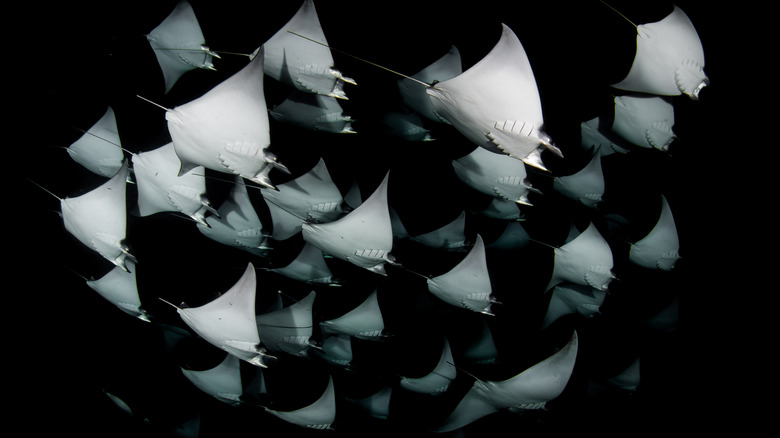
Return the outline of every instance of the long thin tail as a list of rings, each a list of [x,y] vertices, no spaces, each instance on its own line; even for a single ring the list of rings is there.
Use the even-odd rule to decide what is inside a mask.
[[[289,30],[288,32],[295,35],[308,40],[326,47],[333,51],[337,52],[373,66],[379,68],[407,79],[411,80],[420,84],[424,86],[429,87],[433,86],[433,85],[391,69],[351,54],[332,47],[326,44],[321,42]]]
[[[612,10],[623,18],[636,28],[637,27],[639,27],[632,21],[627,17],[615,8],[603,0],[600,0],[602,4],[603,4]]]

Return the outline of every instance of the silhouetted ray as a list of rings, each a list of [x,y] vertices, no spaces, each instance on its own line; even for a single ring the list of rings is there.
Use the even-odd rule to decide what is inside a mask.
[[[220,364],[213,368],[206,370],[194,370],[181,368],[183,375],[199,389],[209,395],[225,403],[232,404],[240,404],[240,398],[243,393],[243,388],[240,370],[240,359],[232,354],[226,354],[225,358]]]
[[[666,197],[661,195],[662,206],[658,221],[650,233],[640,240],[631,244],[631,248],[629,254],[630,261],[640,266],[652,269],[658,269],[667,271],[672,270],[676,262],[680,259],[679,252],[679,240],[676,226],[672,212]]]

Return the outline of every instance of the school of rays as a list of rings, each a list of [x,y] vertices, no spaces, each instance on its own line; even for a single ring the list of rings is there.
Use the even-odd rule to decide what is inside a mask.
[[[171,387],[147,392],[115,375],[132,374],[137,358],[98,373],[106,396],[144,427],[181,436],[211,436],[227,430],[266,429],[348,434],[417,432],[434,436],[467,436],[511,424],[537,430],[604,398],[625,402],[638,397],[678,325],[678,283],[685,274],[685,236],[678,232],[674,182],[653,183],[674,170],[675,108],[679,101],[697,101],[710,80],[704,73],[704,50],[691,20],[680,7],[671,5],[661,20],[636,25],[598,1],[588,6],[635,31],[635,55],[618,82],[603,78],[607,106],[596,116],[571,123],[550,117],[558,103],[541,92],[545,69],[536,67],[532,43],[524,45],[515,18],[488,23],[490,46],[478,53],[454,44],[427,49],[422,43],[414,57],[427,61],[411,72],[403,59],[360,51],[368,42],[332,41],[336,3],[320,0],[278,9],[260,41],[245,41],[241,48],[224,47],[200,2],[183,0],[160,8],[145,36],[148,59],[156,61],[139,86],[127,85],[79,120],[92,120],[65,147],[73,179],[61,187],[34,175],[29,179],[59,200],[58,215],[67,266],[105,307],[102,319],[115,321],[155,352],[156,384]],[[162,409],[154,391],[182,396],[175,408]],[[130,132],[130,118],[150,133]]]

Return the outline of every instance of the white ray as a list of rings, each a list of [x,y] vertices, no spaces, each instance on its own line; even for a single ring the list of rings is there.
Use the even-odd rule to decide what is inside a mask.
[[[523,47],[516,35],[508,26],[502,24],[502,37],[490,52],[476,64],[456,77],[430,86],[427,90],[436,113],[451,124],[467,138],[476,144],[489,150],[506,154],[523,161],[530,165],[546,170],[541,159],[541,151],[546,148],[561,156],[560,150],[552,145],[550,137],[543,132],[543,114],[536,82],[530,63]]]
[[[645,148],[653,148],[666,151],[672,142],[677,138],[672,129],[675,122],[674,109],[673,105],[664,98],[659,96],[618,96],[614,98],[615,106],[614,121],[611,130],[622,138],[635,145]]]
[[[110,271],[98,279],[86,281],[86,284],[104,298],[126,313],[147,322],[151,321],[142,306],[138,292],[135,269],[135,264],[130,260],[126,260],[127,271],[117,265]]]
[[[477,235],[475,243],[470,251],[461,262],[445,274],[427,279],[429,291],[442,300],[454,306],[485,314],[491,314],[490,309],[495,300],[492,294],[492,288],[488,271],[484,244],[481,236]]]
[[[186,0],[180,0],[171,13],[155,28],[146,37],[153,50],[164,75],[166,94],[183,74],[193,69],[200,68],[213,70],[213,57],[219,57],[205,45],[205,38],[192,6]]]
[[[245,361],[257,366],[266,367],[263,357],[264,353],[260,348],[260,339],[255,318],[256,276],[254,266],[250,262],[244,273],[237,283],[226,292],[214,300],[201,306],[192,308],[176,308],[179,314],[184,322],[200,336],[213,345]]]
[[[699,37],[691,21],[683,11],[675,5],[673,11],[661,21],[636,26],[637,33],[636,44],[636,52],[632,67],[625,78],[612,86],[616,88],[631,91],[671,96],[684,94],[693,99],[698,99],[699,92],[710,83],[703,69],[705,64],[703,47]]]
[[[126,235],[127,212],[126,205],[126,187],[129,169],[126,161],[118,172],[109,180],[100,186],[80,196],[60,199],[61,211],[65,229],[79,241],[117,266],[127,270],[125,261],[128,257],[133,258],[124,242]]]
[[[672,270],[676,262],[680,259],[679,252],[679,239],[676,226],[672,212],[666,197],[662,195],[662,208],[658,221],[652,230],[645,237],[631,245],[629,256],[630,261],[640,266],[652,269],[658,269],[668,271]]]
[[[194,167],[200,166],[224,173],[239,175],[265,187],[273,187],[269,174],[274,167],[290,173],[268,149],[270,145],[269,118],[263,87],[263,56],[257,56],[245,67],[201,96],[187,103],[166,111],[168,127],[176,152],[182,163],[180,174],[184,174]]]
[[[477,379],[471,388],[449,416],[436,431],[445,432],[457,430],[481,418],[502,410],[523,410],[544,408],[546,403],[556,398],[563,392],[573,371],[578,349],[578,338],[575,332],[567,344],[553,355],[509,379],[501,381],[485,381]]]
[[[123,165],[124,156],[118,131],[115,113],[112,107],[108,107],[103,116],[96,122],[77,140],[66,148],[72,159],[94,173],[109,178],[117,173]]]
[[[138,190],[138,204],[139,214],[143,217],[162,212],[177,212],[185,215],[200,224],[206,225],[205,216],[208,211],[215,212],[208,199],[206,193],[205,171],[203,167],[196,167],[186,173],[179,175],[180,162],[172,142],[152,150],[132,155],[133,172]]]
[[[368,199],[345,216],[333,222],[318,224],[306,222],[302,226],[303,239],[320,248],[327,254],[379,274],[386,275],[384,265],[388,262],[394,262],[391,253],[393,241],[392,226],[389,212],[387,192],[389,171],[380,184]]]
[[[554,249],[554,269],[550,280],[545,290],[548,290],[557,285],[564,282],[569,282],[582,285],[588,285],[598,290],[607,290],[609,284],[614,277],[611,271],[613,267],[613,257],[611,249],[606,241],[596,228],[592,221],[584,231],[563,245]]]
[[[483,148],[477,148],[471,153],[452,162],[456,176],[468,186],[484,194],[497,198],[511,201],[520,204],[531,205],[527,195],[534,190],[527,178],[527,171],[525,163],[506,155],[492,152]]]

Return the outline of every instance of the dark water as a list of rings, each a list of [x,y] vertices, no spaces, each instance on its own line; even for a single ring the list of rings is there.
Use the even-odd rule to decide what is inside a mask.
[[[400,372],[422,375],[438,357],[437,343],[445,333],[457,349],[464,347],[485,316],[448,309],[429,295],[423,279],[392,267],[384,279],[332,260],[333,271],[354,281],[343,289],[318,288],[317,315],[323,318],[343,312],[376,286],[391,338],[384,343],[355,342],[353,371],[335,370],[318,361],[287,358],[271,374],[276,406],[296,408],[317,397],[329,373],[335,377],[339,398],[335,431],[309,431],[283,422],[253,406],[229,407],[197,391],[180,373],[179,366],[207,369],[222,359],[210,346],[194,341],[171,353],[164,349],[163,323],[185,327],[174,310],[156,298],[198,306],[233,285],[249,261],[260,267],[269,261],[221,246],[204,238],[190,221],[169,214],[128,218],[127,240],[138,259],[139,295],[155,323],[147,324],[128,317],[89,289],[76,274],[99,277],[112,268],[67,234],[57,213],[59,202],[23,179],[28,177],[61,197],[81,194],[104,181],[70,160],[63,148],[77,139],[111,105],[115,110],[123,146],[134,153],[152,149],[169,142],[163,111],[135,97],[139,94],[170,108],[197,97],[245,65],[245,58],[227,56],[215,61],[218,72],[191,71],[165,96],[161,74],[144,35],[165,17],[175,2],[114,2],[96,7],[56,6],[41,23],[50,49],[38,61],[40,140],[24,145],[23,159],[35,164],[13,182],[22,190],[26,229],[21,262],[27,284],[11,288],[21,303],[12,314],[22,321],[8,330],[15,343],[6,356],[23,371],[18,379],[25,415],[9,418],[31,430],[77,431],[86,436],[168,436],[170,429],[200,413],[202,437],[269,433],[390,436],[419,431],[446,415],[474,380],[463,372],[445,396],[394,395],[390,421],[369,419],[344,399],[369,394]],[[708,386],[699,369],[709,357],[709,311],[711,240],[715,157],[724,149],[713,124],[722,110],[730,84],[715,13],[695,2],[677,2],[694,22],[704,45],[711,84],[697,102],[675,97],[676,139],[668,154],[646,151],[604,159],[607,205],[635,220],[638,236],[652,228],[657,212],[651,200],[664,193],[672,207],[680,237],[682,258],[675,272],[654,272],[630,266],[624,243],[612,241],[618,277],[596,320],[567,316],[545,331],[537,329],[549,299],[543,292],[552,268],[552,251],[540,245],[512,253],[489,252],[488,257],[495,294],[502,303],[488,320],[501,355],[501,365],[469,370],[482,376],[504,379],[547,357],[576,330],[581,338],[577,364],[565,392],[542,412],[493,414],[467,427],[463,433],[501,436],[588,431],[603,432],[675,429],[703,425],[691,407],[704,407]],[[598,1],[533,4],[486,1],[460,6],[430,1],[375,3],[317,1],[316,6],[330,45],[411,75],[443,55],[452,43],[460,49],[465,69],[487,53],[500,35],[500,23],[507,23],[524,43],[539,86],[548,132],[563,150],[568,160],[548,159],[554,174],[577,171],[580,122],[608,114],[614,90],[607,85],[621,79],[633,59],[634,28]],[[323,156],[336,183],[345,191],[355,179],[368,194],[390,169],[390,201],[411,234],[428,232],[489,201],[466,188],[453,175],[450,162],[474,148],[448,127],[432,126],[437,142],[418,144],[386,137],[377,122],[386,109],[396,107],[396,76],[336,52],[336,66],[360,85],[346,88],[350,100],[341,104],[359,134],[342,136],[306,132],[271,122],[272,149],[297,177]],[[249,53],[276,32],[299,7],[298,1],[271,6],[233,1],[191,1],[211,49]],[[530,178],[545,192],[526,213],[528,227],[538,239],[555,244],[563,240],[570,224],[605,223],[602,215],[551,193],[549,177],[533,172]],[[408,266],[430,274],[444,272],[463,255],[438,253],[400,241],[393,253]],[[599,382],[626,367],[639,354],[643,378],[637,392],[626,392],[599,386]],[[278,290],[300,299],[312,289],[259,271],[259,307]],[[637,23],[656,21],[672,10],[666,2],[612,2]],[[495,238],[501,224],[469,215],[468,235]],[[218,206],[230,190],[226,183],[208,180],[209,198]],[[266,89],[269,106],[285,98],[289,90],[267,78]],[[279,244],[276,262],[290,256],[303,242],[298,238]],[[121,396],[136,412],[131,418],[110,402],[103,391]],[[650,324],[651,318],[671,304],[677,316],[660,325]],[[242,366],[247,383],[254,373],[250,366]],[[252,197],[262,214],[262,201],[255,191]],[[277,184],[291,177],[274,173]],[[135,194],[128,188],[129,207]]]

